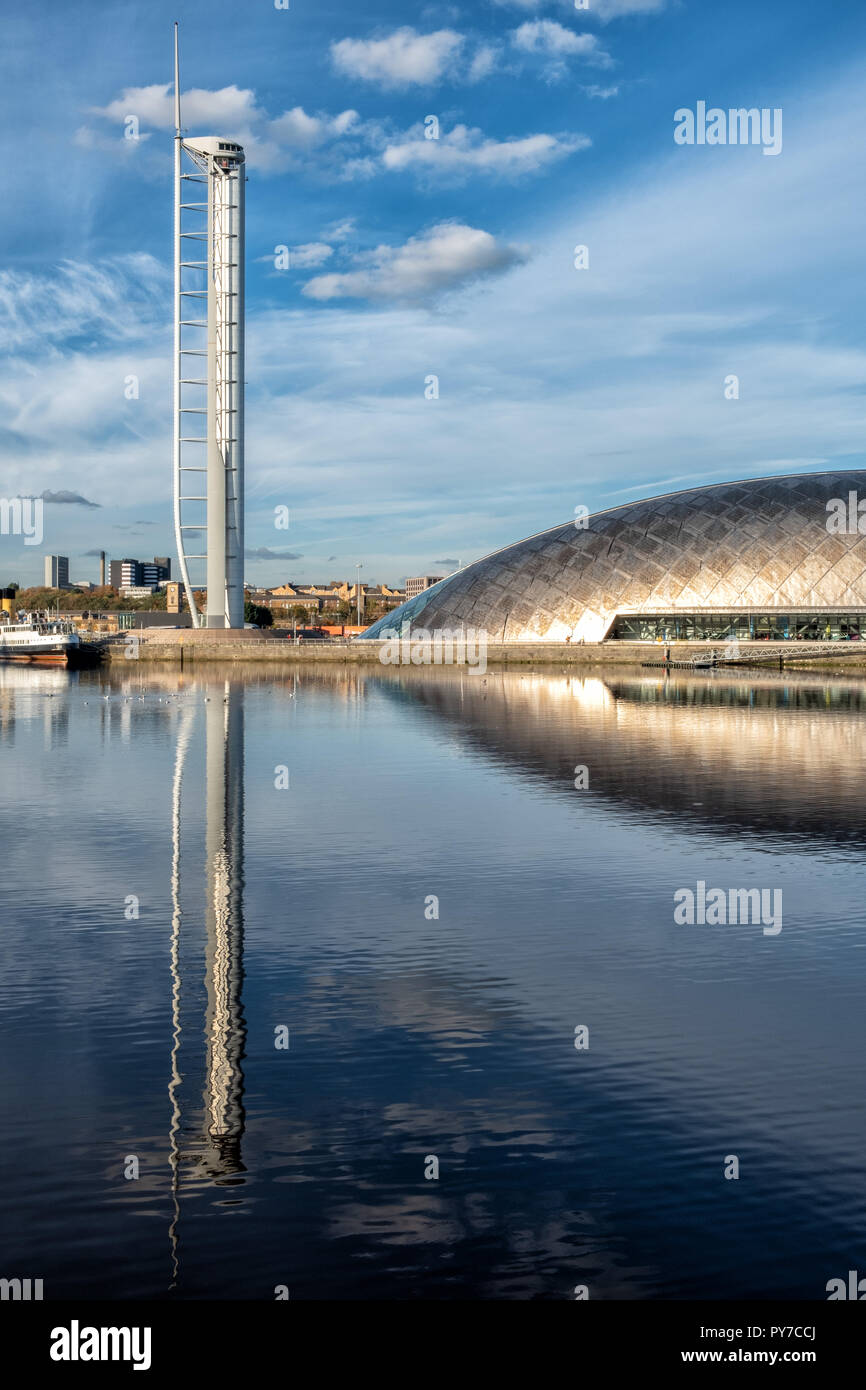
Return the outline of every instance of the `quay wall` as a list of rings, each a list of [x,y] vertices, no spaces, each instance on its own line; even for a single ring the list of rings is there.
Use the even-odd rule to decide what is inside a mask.
[[[214,661],[258,662],[285,665],[329,662],[347,664],[380,664],[382,644],[375,641],[332,641],[296,643],[284,637],[253,636],[249,631],[163,630],[128,632],[115,638],[106,647],[106,658],[113,662],[135,659],[147,662],[186,664]],[[488,643],[485,656],[487,665],[530,666],[657,665],[663,667],[666,646],[659,644],[616,642],[583,645],[541,641],[526,642]],[[765,642],[741,645],[738,658],[723,665],[761,666],[808,670],[866,670],[866,644],[851,644]],[[725,649],[724,643],[668,643],[671,662],[688,666],[713,654],[722,662]]]

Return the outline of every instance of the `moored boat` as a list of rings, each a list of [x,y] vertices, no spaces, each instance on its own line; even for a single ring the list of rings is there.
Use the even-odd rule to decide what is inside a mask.
[[[88,655],[73,624],[67,620],[47,615],[27,614],[20,622],[2,621],[4,615],[0,613],[0,661],[10,661],[29,664],[74,666],[80,664]]]

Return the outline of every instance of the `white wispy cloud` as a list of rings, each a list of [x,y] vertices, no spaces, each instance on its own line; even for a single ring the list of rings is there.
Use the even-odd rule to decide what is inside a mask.
[[[413,86],[428,86],[439,81],[450,72],[465,42],[464,36],[448,28],[422,35],[410,26],[405,26],[384,37],[376,39],[342,39],[331,44],[332,60],[337,70],[347,76],[389,88],[407,88]]]
[[[499,65],[501,53],[501,46],[493,43],[482,43],[477,48],[471,60],[466,79],[471,83],[480,82],[494,72]]]
[[[193,88],[182,92],[182,117],[185,127],[201,127],[236,128],[254,124],[259,118],[254,91],[233,85],[215,90]],[[169,83],[125,88],[120,96],[105,106],[92,108],[93,113],[121,124],[131,115],[136,116],[141,124],[151,125],[158,129],[174,130],[174,111],[172,87]]]
[[[317,148],[330,139],[342,137],[354,128],[360,119],[357,111],[348,109],[333,117],[309,114],[299,105],[268,124],[268,134],[287,149],[310,150]]]
[[[118,131],[110,135],[82,124],[73,134],[73,142],[78,148],[96,150],[129,159],[137,156],[137,152],[141,143],[150,139],[150,133],[145,131],[137,135],[135,139],[128,138]]]
[[[425,138],[423,127],[416,127],[401,140],[388,145],[381,156],[384,167],[392,171],[412,171],[433,180],[457,182],[477,173],[505,179],[512,179],[537,172],[592,144],[584,135],[542,134],[498,140],[484,137],[483,132],[460,124],[435,140]]]
[[[323,242],[313,242],[290,247],[284,244],[276,246],[273,251],[255,258],[257,263],[271,266],[280,271],[289,270],[308,270],[317,268],[325,264],[334,255],[334,249],[330,244]]]
[[[425,35],[408,25],[376,39],[344,39],[331,44],[332,61],[337,70],[358,80],[376,84],[386,90],[403,90],[446,82],[475,85],[497,72],[516,74],[525,68],[527,55],[541,56],[547,59],[546,76],[564,74],[566,60],[574,59],[598,66],[609,66],[612,60],[595,34],[575,32],[550,19],[536,19],[522,24],[508,36],[508,42],[473,39],[452,29],[442,29]],[[523,63],[515,62],[515,53],[523,56]],[[513,56],[506,62],[508,44]]]
[[[274,118],[258,104],[255,91],[231,86],[220,89],[191,89],[182,93],[182,118],[185,132],[208,133],[213,129],[242,144],[249,165],[265,172],[278,172],[313,159],[327,147],[348,137],[375,138],[375,128],[365,129],[357,111],[349,109],[336,113],[310,112],[297,105]],[[160,131],[174,130],[174,109],[171,85],[154,84],[142,87],[129,87],[105,106],[91,108],[91,114],[117,126],[116,146],[131,156],[149,136],[148,126]],[[75,141],[80,147],[107,148],[106,136],[85,126],[76,131]],[[129,116],[136,116],[140,131],[139,140],[122,139],[122,131]]]
[[[327,262],[333,256],[333,249],[329,244],[319,242],[305,244],[290,248],[289,252],[291,268],[302,269],[317,268]]]
[[[356,235],[356,218],[349,217],[341,219],[327,227],[324,234],[330,241],[343,242]]]
[[[97,498],[104,509],[129,507],[164,509],[167,524],[170,510],[166,487],[169,465],[166,443],[170,437],[170,402],[166,388],[170,348],[169,333],[160,335],[142,328],[136,341],[121,348],[115,344],[98,351],[56,346],[36,362],[19,356],[4,359],[0,380],[0,448],[4,457],[4,486],[23,495],[78,493],[88,498]],[[94,537],[89,508],[68,507],[46,510],[46,547],[68,553],[69,533]],[[139,378],[139,399],[130,400],[125,397],[125,382],[132,372]],[[170,542],[168,523],[163,544]],[[72,518],[81,510],[80,523]]]
[[[486,138],[482,131],[459,125],[441,143],[441,155],[417,146],[416,133],[399,134],[390,120],[363,119],[353,107],[338,112],[308,111],[299,104],[274,118],[258,104],[254,90],[229,87],[213,91],[194,89],[183,95],[184,129],[216,130],[243,145],[249,166],[270,174],[298,169],[320,180],[360,181],[372,179],[384,171],[411,170],[453,180],[473,172],[509,178],[545,167],[585,146],[585,136],[537,133],[505,140]],[[110,133],[81,126],[74,136],[76,145],[125,158],[148,159],[147,174],[161,177],[169,154],[152,142],[151,156],[144,156],[150,130],[172,131],[174,118],[171,90],[168,83],[125,89],[121,96],[91,112],[116,129]],[[433,72],[429,63],[420,62],[408,40],[392,49],[385,39],[369,41],[377,51],[362,63],[365,71],[380,72],[395,54],[393,74],[416,72]],[[469,83],[476,82],[492,71],[501,51],[499,46],[482,45],[458,74]],[[540,52],[557,61],[560,56],[546,31],[538,39],[513,40],[528,55]],[[594,36],[574,37],[578,47],[563,52],[581,54],[589,61],[602,61]],[[136,139],[124,139],[125,122],[135,115],[140,133]]]
[[[602,46],[596,35],[589,33],[577,33],[552,20],[542,19],[525,22],[512,32],[511,41],[517,49],[527,53],[538,54],[559,58],[574,57],[596,66],[609,66],[612,61],[610,55]]]
[[[108,259],[98,265],[67,261],[43,272],[0,270],[0,351],[27,353],[74,336],[94,335],[114,341],[136,337],[143,321],[164,312],[169,280],[167,269],[148,254],[135,253]]]
[[[344,298],[359,298],[377,301],[397,301],[418,302],[482,277],[502,272],[526,260],[526,249],[500,242],[488,232],[458,223],[439,223],[426,232],[397,247],[382,245],[358,258],[361,263],[357,269],[315,277],[304,286],[304,295],[322,301]]]

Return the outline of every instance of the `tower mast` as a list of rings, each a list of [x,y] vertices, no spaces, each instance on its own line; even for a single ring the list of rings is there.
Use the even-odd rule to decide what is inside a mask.
[[[181,132],[178,27],[175,23],[174,77],[175,95],[174,384],[174,514],[179,567],[195,628],[202,625],[194,601],[190,564],[203,563],[207,594],[206,627],[244,627],[244,560],[243,380],[244,368],[244,205],[245,163],[242,145],[226,137],[184,137]],[[186,546],[192,533],[205,541],[193,555]]]

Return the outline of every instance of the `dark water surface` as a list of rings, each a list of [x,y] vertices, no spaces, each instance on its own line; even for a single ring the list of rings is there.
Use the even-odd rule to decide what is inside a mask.
[[[865,1267],[864,956],[866,685],[851,678],[685,676],[615,670],[590,676],[300,668],[298,675],[132,668],[80,675],[0,667],[0,743],[3,1135],[1,1276],[44,1278],[45,1297],[272,1299],[279,1285],[294,1299],[571,1298],[585,1284],[592,1299],[824,1298],[826,1281]],[[782,889],[784,925],[677,925],[673,894],[702,880],[709,886]],[[589,1049],[575,1048],[577,1026],[589,1027]],[[729,1155],[739,1158],[739,1179],[724,1178]],[[575,767],[587,767],[588,789],[575,788]]]

